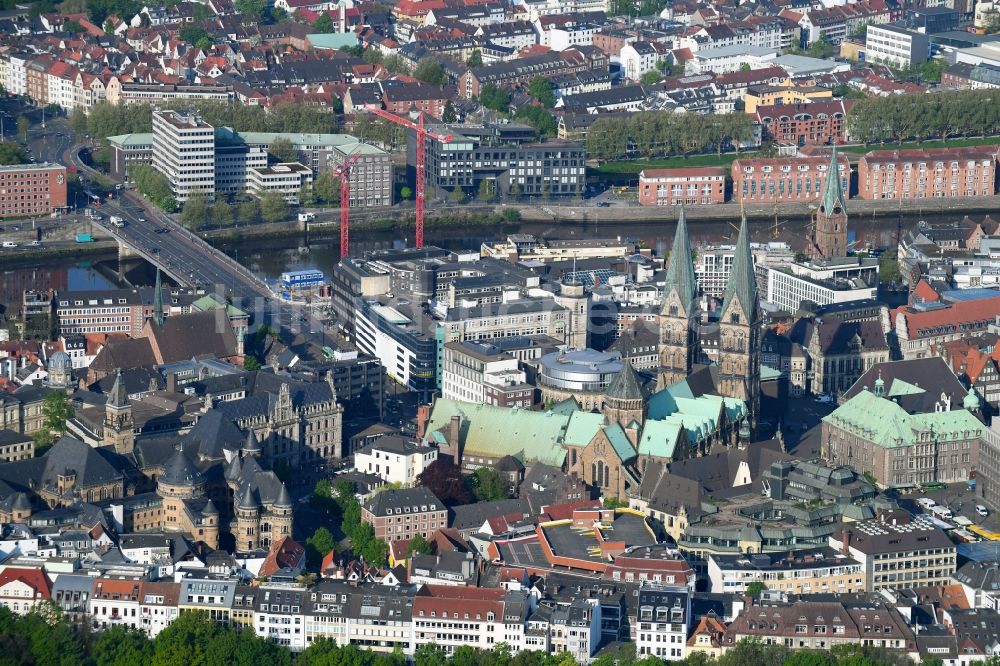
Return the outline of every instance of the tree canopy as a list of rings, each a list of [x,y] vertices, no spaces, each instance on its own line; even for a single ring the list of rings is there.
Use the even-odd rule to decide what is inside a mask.
[[[588,132],[586,142],[588,157],[605,160],[641,157],[648,158],[666,157],[674,155],[687,155],[714,149],[719,152],[751,138],[753,129],[749,115],[742,113],[716,114],[710,115],[682,114],[640,113],[625,119],[602,118],[596,121]]]
[[[433,85],[443,85],[447,80],[443,66],[439,60],[433,56],[425,56],[421,58],[413,72],[414,77],[426,83]]]
[[[510,93],[494,84],[486,84],[480,88],[479,102],[485,107],[492,110],[505,113],[509,111],[511,97]]]
[[[909,140],[946,139],[962,136],[988,136],[1000,132],[1000,106],[995,99],[996,94],[994,90],[943,91],[933,95],[907,95],[865,98],[857,101],[848,115],[847,121],[850,134],[867,144],[897,143]]]

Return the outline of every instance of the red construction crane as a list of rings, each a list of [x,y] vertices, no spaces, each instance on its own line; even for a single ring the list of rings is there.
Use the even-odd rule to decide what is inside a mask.
[[[361,156],[361,152],[357,151],[348,155],[340,166],[335,170],[334,175],[339,176],[340,182],[340,255],[341,261],[349,255],[349,228],[350,206],[350,174],[352,166]]]
[[[417,248],[423,247],[424,241],[424,213],[426,169],[425,160],[426,136],[445,143],[451,141],[452,135],[440,135],[424,128],[424,112],[420,112],[416,123],[381,109],[375,109],[372,111],[375,115],[415,131],[417,143],[416,150],[416,208],[415,212],[416,224],[416,236],[415,243]]]

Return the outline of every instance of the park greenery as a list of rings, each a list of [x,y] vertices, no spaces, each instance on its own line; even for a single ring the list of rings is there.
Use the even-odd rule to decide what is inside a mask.
[[[343,479],[332,486],[328,480],[320,480],[316,485],[311,497],[313,506],[340,517],[340,532],[350,539],[351,551],[358,557],[371,564],[383,567],[388,555],[388,545],[382,540],[376,538],[372,524],[361,522],[361,506],[356,497],[354,484]],[[334,549],[335,543],[328,529],[322,526],[316,530],[306,543],[307,557],[313,561],[320,561],[329,551]]]
[[[185,101],[178,108],[192,109],[198,112],[204,121],[216,127],[229,127],[238,132],[283,132],[328,133],[338,130],[336,114],[313,106],[290,103],[280,104],[270,109],[258,106],[208,101],[193,102]],[[118,105],[103,102],[94,106],[86,120],[86,130],[92,136],[105,141],[108,136],[152,131],[152,107],[146,104]]]
[[[439,457],[418,476],[417,484],[426,487],[447,506],[453,506],[471,503],[475,501],[490,501],[510,498],[508,483],[500,473],[491,468],[479,468],[471,475],[465,475],[452,459],[447,457]]]
[[[738,147],[740,142],[748,141],[753,135],[752,122],[746,113],[734,113],[709,115],[689,114],[667,114],[650,112],[636,114],[626,119],[604,118],[597,120],[587,133],[586,147],[589,157],[599,160],[615,160],[633,158],[661,158],[673,156],[685,156],[714,149],[719,154],[725,150]]]
[[[0,666],[208,666],[219,664],[234,666],[292,666],[430,666],[577,666],[572,653],[514,652],[503,642],[491,650],[480,650],[467,645],[456,648],[450,656],[434,643],[419,646],[409,661],[401,649],[380,653],[319,638],[297,656],[274,641],[256,636],[252,628],[215,622],[205,611],[184,611],[152,640],[143,632],[118,625],[97,633],[86,623],[74,623],[53,604],[44,603],[22,617],[0,607],[0,643],[4,645]],[[592,662],[593,666],[841,666],[914,666],[906,655],[855,643],[834,645],[828,651],[800,650],[745,639],[714,660],[702,652],[694,652],[682,661],[667,662],[654,656],[639,657],[632,642],[604,652]],[[920,666],[940,666],[942,660],[930,656],[919,662]],[[986,666],[1000,666],[1000,658],[994,656],[980,663]]]
[[[168,213],[176,212],[178,204],[172,192],[169,181],[166,176],[157,170],[151,165],[141,164],[130,167],[129,174],[136,185],[136,190],[153,203]]]
[[[850,134],[866,144],[881,144],[914,140],[918,142],[928,139],[947,139],[955,137],[990,136],[1000,132],[1000,104],[996,103],[994,90],[973,90],[943,92],[932,95],[907,95],[865,98],[857,101],[848,115],[847,121]]]

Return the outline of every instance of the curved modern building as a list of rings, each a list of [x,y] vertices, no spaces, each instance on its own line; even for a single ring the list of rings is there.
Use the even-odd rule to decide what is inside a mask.
[[[539,382],[541,386],[543,400],[556,402],[571,397],[575,397],[583,409],[592,409],[601,407],[601,396],[612,380],[623,368],[620,352],[602,352],[587,348],[585,349],[555,352],[542,356],[539,360]]]

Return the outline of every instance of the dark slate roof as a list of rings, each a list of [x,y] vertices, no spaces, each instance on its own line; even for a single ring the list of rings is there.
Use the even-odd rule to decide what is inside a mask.
[[[482,526],[488,519],[513,514],[518,514],[527,517],[531,511],[529,502],[524,499],[509,499],[505,500],[482,502],[471,504],[458,506],[451,508],[451,526],[458,531],[475,530]]]
[[[164,471],[160,478],[165,482],[173,484],[193,485],[201,481],[201,473],[183,450],[178,449],[170,459],[164,469]]]
[[[241,430],[219,410],[213,409],[200,415],[197,422],[184,437],[184,449],[192,455],[207,459],[221,459],[224,455],[223,450],[239,451],[245,437]]]
[[[843,395],[843,401],[847,402],[866,387],[871,389],[880,375],[884,383],[885,395],[891,398],[910,414],[934,412],[941,397],[942,393],[951,398],[952,408],[960,408],[967,393],[966,389],[943,358],[936,356],[926,358],[895,361],[875,364],[864,373]],[[893,384],[898,380],[924,390],[918,392],[908,391],[894,391]]]
[[[155,339],[163,364],[194,358],[214,357],[219,358],[235,356],[237,352],[237,341],[225,309],[219,309],[167,317],[162,326],[151,322],[150,335]]]
[[[106,373],[110,373],[117,369],[135,368],[145,366],[154,366],[157,362],[150,341],[146,338],[111,341],[102,348],[90,366],[92,370]]]
[[[870,320],[855,322],[843,322],[837,317],[826,317],[816,322],[813,333],[819,335],[818,341],[819,347],[824,354],[841,354],[850,351],[850,347],[856,335],[865,350],[884,349],[888,347],[885,334],[879,321]]]
[[[409,507],[418,513],[422,506],[424,511],[444,510],[445,506],[431,491],[423,487],[410,488],[395,490],[387,490],[380,493],[366,503],[365,508],[375,516],[385,516],[392,510]]]
[[[608,398],[623,400],[640,400],[645,399],[646,395],[641,381],[630,361],[626,358],[624,360],[622,369],[617,373],[610,383],[605,393]]]

